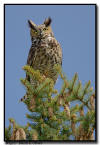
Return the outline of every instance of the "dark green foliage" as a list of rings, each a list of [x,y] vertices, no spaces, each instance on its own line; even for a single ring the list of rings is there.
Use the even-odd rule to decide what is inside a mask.
[[[12,132],[11,131],[11,126],[10,124],[8,128],[5,128],[5,140],[10,140]]]

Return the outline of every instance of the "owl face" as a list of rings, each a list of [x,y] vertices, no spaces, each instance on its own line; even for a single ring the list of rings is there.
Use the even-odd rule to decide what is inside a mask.
[[[31,20],[28,20],[28,22],[30,29],[30,33],[31,37],[35,37],[36,38],[44,36],[46,33],[47,35],[53,32],[52,31],[50,24],[51,24],[51,18],[50,17],[46,19],[43,24],[39,25],[34,24]]]

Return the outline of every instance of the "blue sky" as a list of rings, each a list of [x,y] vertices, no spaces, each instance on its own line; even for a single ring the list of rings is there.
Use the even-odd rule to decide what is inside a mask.
[[[68,79],[71,79],[77,71],[79,78],[82,82],[83,86],[88,80],[91,80],[91,86],[95,87],[95,6],[93,5],[6,5],[5,10],[5,123],[7,127],[9,123],[8,118],[12,117],[21,125],[25,125],[28,120],[26,119],[25,114],[29,112],[26,107],[23,103],[19,103],[20,98],[25,95],[25,87],[21,84],[20,79],[25,77],[25,74],[22,68],[26,63],[29,50],[31,46],[31,42],[29,29],[27,21],[29,19],[33,20],[37,24],[43,23],[44,19],[50,16],[52,19],[52,28],[55,36],[61,45],[63,52],[63,63],[62,68]],[[61,80],[59,79],[56,84],[56,88],[60,88],[61,84]]]

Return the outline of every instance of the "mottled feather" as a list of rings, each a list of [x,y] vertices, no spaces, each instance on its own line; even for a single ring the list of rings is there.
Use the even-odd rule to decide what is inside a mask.
[[[54,82],[55,83],[57,79],[57,74],[55,70],[54,71],[54,66],[55,64],[59,64],[62,65],[62,50],[60,45],[57,40],[56,40],[54,36],[50,25],[51,23],[51,18],[49,18],[45,20],[43,24],[39,25],[34,24],[31,20],[28,21],[30,28],[30,33],[31,37],[32,45],[29,51],[27,62],[27,64],[33,67],[33,69],[38,70],[44,75],[47,77],[52,78]]]

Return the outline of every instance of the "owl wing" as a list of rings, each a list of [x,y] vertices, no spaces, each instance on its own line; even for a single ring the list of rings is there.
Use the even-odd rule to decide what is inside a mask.
[[[58,62],[61,66],[62,64],[62,49],[58,41],[53,37],[48,37],[48,45],[51,46],[52,49],[57,56],[57,64]]]
[[[27,65],[32,66],[34,59],[35,51],[35,47],[34,49],[31,45],[31,48],[30,48],[27,60]],[[30,80],[30,79],[29,75],[26,74],[26,77],[29,82]]]
[[[33,66],[32,65],[32,63],[34,58],[35,52],[35,48],[31,47],[28,55],[27,61],[27,65]]]

